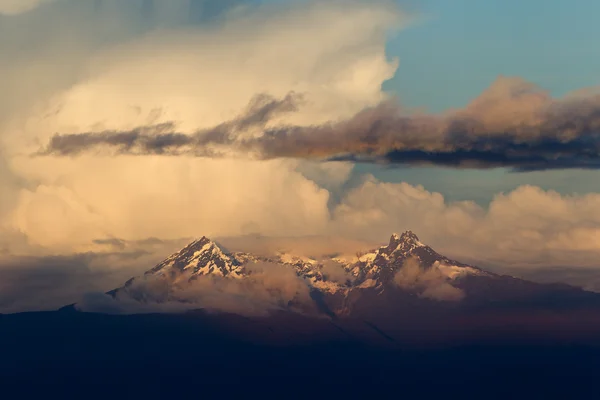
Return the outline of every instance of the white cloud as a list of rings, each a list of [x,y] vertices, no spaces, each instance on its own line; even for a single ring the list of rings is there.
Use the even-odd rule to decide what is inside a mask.
[[[396,62],[387,60],[385,53],[385,31],[401,18],[379,3],[370,5],[352,2],[342,7],[337,3],[311,2],[303,7],[283,8],[278,13],[257,11],[229,21],[219,28],[183,32],[173,31],[159,31],[142,39],[103,51],[91,60],[89,77],[56,97],[53,105],[43,115],[43,121],[30,121],[24,133],[43,141],[55,132],[75,132],[91,129],[126,129],[152,122],[175,121],[183,132],[216,125],[238,114],[260,92],[280,98],[294,91],[305,95],[304,107],[289,117],[296,123],[312,124],[350,116],[367,106],[378,104],[385,96],[381,90],[381,84],[394,75]],[[45,118],[49,113],[57,113],[52,119]]]
[[[251,225],[260,233],[268,235],[292,234],[296,235],[311,234],[316,229],[324,229],[328,221],[327,205],[329,194],[294,170],[294,166],[284,161],[259,162],[227,160],[121,159],[112,160],[91,157],[79,159],[74,166],[72,160],[66,160],[65,165],[58,163],[52,165],[56,181],[37,186],[33,191],[25,189],[21,191],[18,205],[11,216],[13,225],[26,233],[32,241],[47,247],[63,249],[76,248],[82,250],[94,239],[111,236],[134,240],[152,237],[171,239],[201,235],[219,236],[243,234],[246,226]]]
[[[421,238],[445,254],[464,260],[500,265],[505,264],[548,266],[552,265],[563,266],[567,265],[596,266],[596,258],[600,252],[600,194],[576,195],[562,195],[553,191],[546,191],[534,186],[522,186],[509,193],[496,195],[487,209],[471,201],[447,202],[440,193],[430,192],[419,186],[414,186],[404,183],[386,183],[371,179],[349,192],[334,212],[334,229],[357,237],[372,238],[379,236],[383,242],[387,232],[410,229],[418,233]]]
[[[30,11],[45,3],[55,0],[0,0],[0,14],[10,15],[14,15],[19,14]]]
[[[246,266],[251,275],[246,279],[240,280],[222,278],[211,276],[203,276],[190,282],[179,284],[176,290],[164,279],[153,277],[147,277],[135,280],[130,286],[117,293],[116,299],[99,294],[85,296],[77,305],[78,309],[88,312],[103,312],[120,314],[164,312],[181,312],[198,308],[250,315],[263,315],[272,310],[283,309],[294,309],[306,311],[316,311],[311,304],[310,289],[306,281],[296,275],[293,269],[270,263],[257,263]]]
[[[401,269],[394,275],[394,281],[400,288],[416,291],[420,297],[434,300],[447,301],[459,301],[463,299],[465,294],[462,290],[451,285],[448,281],[447,277],[438,269],[436,265],[428,269],[423,268],[416,259],[411,258],[405,261]]]
[[[307,124],[346,117],[385,98],[380,85],[394,74],[396,62],[387,59],[385,53],[385,32],[404,18],[385,2],[314,2],[275,7],[265,6],[232,14],[220,25],[183,31],[172,30],[160,31],[114,46],[100,48],[78,64],[88,66],[77,74],[78,80],[35,108],[26,108],[7,123],[1,137],[6,149],[5,159],[11,173],[24,183],[12,193],[17,202],[2,223],[6,228],[25,233],[31,243],[62,252],[87,249],[86,245],[98,237],[118,237],[133,240],[145,237],[176,238],[205,234],[213,236],[241,234],[250,228],[269,235],[302,235],[326,229],[329,217],[327,206],[331,194],[314,182],[333,190],[345,180],[351,170],[348,165],[315,166],[286,160],[263,162],[156,157],[144,158],[128,157],[110,158],[91,155],[76,159],[32,158],[28,155],[55,132],[67,132],[93,128],[122,129],[149,122],[176,121],[183,130],[217,124],[237,114],[258,92],[280,97],[292,91],[304,94],[304,101],[299,111],[290,116],[296,123]],[[56,72],[51,70],[49,75],[40,78],[51,82]]]

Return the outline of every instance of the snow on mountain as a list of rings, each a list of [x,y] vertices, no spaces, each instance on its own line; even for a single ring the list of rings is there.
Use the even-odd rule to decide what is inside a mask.
[[[216,243],[205,237],[191,243],[180,251],[172,255],[145,274],[147,275],[162,276],[172,276],[176,274],[187,273],[192,276],[213,275],[234,278],[240,278],[243,273],[242,263],[231,254],[226,254]]]
[[[232,252],[205,237],[194,241],[180,251],[172,255],[140,277],[132,278],[122,287],[107,293],[119,306],[111,303],[111,307],[141,308],[152,311],[205,309],[249,315],[261,315],[275,310],[332,317],[379,318],[380,324],[401,315],[419,318],[434,309],[443,312],[460,309],[468,310],[502,306],[513,307],[517,304],[532,306],[557,304],[558,299],[568,304],[583,304],[588,301],[600,301],[583,290],[565,285],[539,284],[508,276],[494,274],[444,257],[425,244],[413,233],[409,231],[392,235],[387,245],[348,257],[316,259],[288,252],[260,255],[243,252]]]
[[[169,257],[145,274],[145,278],[160,278],[174,284],[189,283],[200,277],[210,277],[241,280],[252,276],[252,265],[263,263],[293,270],[298,277],[304,280],[311,289],[327,294],[336,294],[347,295],[351,290],[378,289],[391,282],[407,260],[414,259],[425,269],[435,268],[451,283],[468,276],[491,275],[476,268],[452,261],[442,256],[421,242],[413,232],[409,231],[399,235],[393,233],[388,244],[364,253],[359,253],[351,259],[332,258],[323,260],[317,260],[306,257],[282,252],[267,256],[260,256],[249,253],[237,252],[228,252],[216,243],[205,237],[194,241],[178,252]],[[124,286],[129,286],[140,278],[133,278]],[[340,268],[335,274],[331,273],[331,268]]]

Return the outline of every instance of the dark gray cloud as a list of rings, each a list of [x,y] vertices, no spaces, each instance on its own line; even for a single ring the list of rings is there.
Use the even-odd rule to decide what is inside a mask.
[[[57,155],[62,156],[77,155],[101,147],[106,147],[118,154],[131,154],[178,155],[191,154],[196,156],[215,157],[222,155],[223,146],[230,147],[241,146],[245,148],[256,148],[255,139],[240,139],[240,135],[252,128],[264,128],[268,122],[280,114],[295,111],[301,96],[293,92],[284,98],[279,100],[266,95],[258,95],[251,101],[246,112],[237,118],[209,129],[199,131],[192,135],[175,132],[176,124],[171,122],[137,128],[129,131],[113,131],[91,132],[72,134],[57,134],[52,137],[47,147],[40,151],[39,155]],[[213,146],[221,146],[220,149]]]
[[[44,310],[56,308],[74,301],[83,293],[98,290],[110,279],[106,272],[100,273],[91,271],[90,264],[100,256],[91,253],[87,254],[57,257],[11,257],[0,260],[0,313],[6,313],[33,310]]]
[[[464,109],[441,115],[404,115],[396,104],[387,102],[361,112],[348,120],[316,126],[296,126],[284,125],[274,128],[266,124],[281,113],[297,111],[300,97],[292,93],[281,101],[263,95],[256,98],[245,113],[237,118],[210,129],[202,130],[190,135],[177,132],[175,125],[170,123],[138,128],[127,132],[116,131],[94,132],[54,136],[41,154],[62,156],[73,155],[103,147],[116,154],[157,154],[211,157],[251,154],[264,159],[285,157],[389,164],[394,165],[435,165],[457,168],[510,168],[515,171],[525,171],[575,168],[600,169],[600,95],[575,96],[559,100],[551,98],[530,84],[514,78],[499,78],[489,89]],[[250,129],[261,129],[261,135],[245,135]]]
[[[160,251],[158,256],[142,249],[119,251],[111,250],[107,252],[93,252],[60,256],[0,256],[0,313],[7,313],[46,310],[52,310],[76,302],[86,293],[105,292],[121,285],[132,276],[138,275],[165,256]]]

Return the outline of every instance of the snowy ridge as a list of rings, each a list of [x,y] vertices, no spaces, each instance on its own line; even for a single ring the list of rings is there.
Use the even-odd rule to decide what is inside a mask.
[[[407,231],[400,235],[393,233],[387,245],[356,256],[349,260],[334,258],[318,260],[282,252],[268,257],[239,252],[227,252],[216,243],[205,237],[195,240],[180,251],[173,254],[145,274],[146,277],[160,277],[173,283],[190,282],[202,276],[212,276],[229,279],[243,279],[251,275],[250,266],[259,263],[267,263],[285,268],[290,268],[313,289],[324,293],[345,295],[354,290],[382,289],[385,284],[392,281],[395,275],[408,259],[415,259],[425,268],[436,268],[451,282],[460,280],[468,276],[490,275],[474,267],[466,266],[443,257],[421,242],[413,232]],[[341,269],[332,279],[325,267],[325,263],[334,264]],[[135,281],[131,279],[126,286]]]
[[[361,321],[370,320],[376,315],[382,324],[400,318],[415,318],[419,321],[434,309],[435,316],[475,310],[490,306],[497,309],[505,304],[511,309],[516,304],[554,304],[555,296],[574,302],[588,302],[590,293],[567,285],[542,284],[488,272],[471,265],[463,264],[443,256],[419,240],[411,231],[392,235],[387,245],[350,256],[315,259],[285,252],[261,255],[244,252],[231,252],[205,237],[194,241],[178,252],[173,254],[141,277],[131,279],[123,286],[107,293],[127,310],[160,312],[205,310],[246,315],[263,315],[281,311],[328,318],[357,318]]]

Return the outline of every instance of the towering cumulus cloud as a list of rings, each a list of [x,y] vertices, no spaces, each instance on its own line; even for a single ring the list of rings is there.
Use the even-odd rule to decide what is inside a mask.
[[[33,52],[23,57],[22,68],[12,67],[10,82],[21,82],[18,93],[23,93],[32,79],[45,84],[25,98],[18,109],[6,99],[10,111],[2,121],[2,141],[8,174],[17,185],[11,196],[10,210],[2,222],[6,230],[25,233],[30,244],[58,251],[87,251],[93,240],[112,237],[134,240],[150,237],[172,239],[203,234],[211,236],[258,232],[269,235],[303,235],[323,231],[329,223],[330,192],[319,185],[324,174],[331,177],[328,188],[338,187],[348,175],[349,166],[325,164],[308,167],[303,161],[284,159],[256,162],[247,159],[170,157],[160,148],[181,146],[196,129],[210,129],[214,138],[226,138],[232,130],[238,138],[254,141],[274,120],[304,126],[345,119],[386,99],[380,84],[393,76],[398,62],[388,59],[384,50],[387,31],[400,27],[406,17],[387,1],[367,2],[349,1],[301,1],[274,5],[235,7],[221,13],[222,18],[204,23],[143,30],[144,25],[123,5],[114,4],[118,12],[114,19],[104,18],[102,29],[110,22],[117,25],[100,40],[88,33],[99,16],[74,6],[72,20],[67,14],[62,25],[81,34],[64,37],[61,26],[45,27],[44,40],[55,53]],[[86,151],[80,158],[30,157],[57,132],[76,133],[86,131],[131,132],[117,135],[116,142],[142,140],[152,156],[140,158],[129,153],[117,158]],[[89,139],[100,145],[103,139],[92,136],[71,140],[55,139],[74,152]],[[31,65],[60,65],[67,63],[72,69],[64,73],[60,68],[30,72]],[[135,126],[153,126],[135,131]],[[156,141],[143,138],[159,135]],[[103,13],[111,13],[107,3]]]

